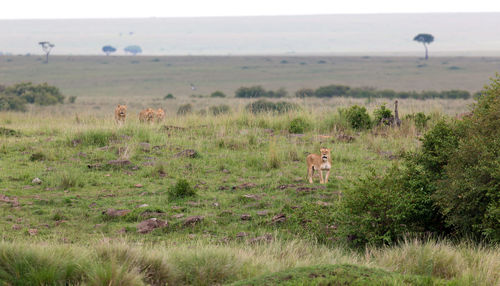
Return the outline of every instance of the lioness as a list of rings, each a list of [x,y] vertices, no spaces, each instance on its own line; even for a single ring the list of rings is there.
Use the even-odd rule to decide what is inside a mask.
[[[149,108],[142,110],[139,114],[139,118],[140,122],[147,122],[152,123],[154,120],[155,115],[155,111],[153,109]]]
[[[126,105],[122,105],[118,104],[118,105],[115,109],[115,119],[118,124],[121,124],[125,122],[127,107]]]
[[[313,177],[314,171],[318,171],[320,174],[320,184],[327,184],[332,163],[331,160],[330,149],[326,148],[320,148],[320,155],[314,154],[309,154],[306,159],[307,163],[308,171],[308,179],[310,183],[313,183]],[[326,171],[325,179],[323,179],[323,171]]]
[[[161,108],[159,108],[156,112],[156,118],[157,122],[160,122],[164,120],[165,116],[165,111]]]

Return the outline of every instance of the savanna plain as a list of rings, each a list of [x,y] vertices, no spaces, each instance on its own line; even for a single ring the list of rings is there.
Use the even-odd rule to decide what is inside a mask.
[[[500,59],[483,57],[445,57],[426,60],[406,57],[256,56],[241,57],[51,56],[47,65],[37,56],[1,56],[0,61],[0,84],[7,86],[22,82],[45,83],[58,87],[66,97],[65,103],[47,106],[28,104],[26,112],[0,111],[0,285],[436,285],[500,285],[500,251],[498,247],[498,192],[491,194],[484,221],[470,223],[471,232],[450,210],[438,182],[453,177],[453,153],[458,158],[469,127],[481,121],[487,128],[499,123],[490,108],[499,107],[500,89],[496,72],[500,71]],[[332,84],[369,89],[407,91],[465,90],[476,96],[462,99],[363,98],[341,97],[295,97],[295,91],[305,88],[315,89]],[[271,103],[288,102],[287,110],[247,108],[260,98],[235,98],[237,88],[258,85],[267,90],[286,90],[286,96],[266,99]],[[311,185],[307,180],[306,155],[319,152],[321,146],[331,149],[332,166],[328,183],[320,184],[317,175]],[[138,112],[148,107],[166,110],[165,120],[148,123],[139,123]],[[125,123],[115,123],[114,110],[117,104],[128,105]],[[456,153],[440,152],[435,147],[449,148],[457,137]],[[398,100],[400,126],[394,123],[394,100]],[[498,145],[493,145],[489,155],[498,157]],[[493,175],[488,184],[498,182],[498,175]],[[426,191],[413,196],[413,189]]]

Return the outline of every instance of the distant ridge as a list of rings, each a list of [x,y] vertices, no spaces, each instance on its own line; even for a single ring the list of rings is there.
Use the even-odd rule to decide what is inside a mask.
[[[0,20],[0,52],[4,54],[42,54],[37,42],[44,40],[52,41],[56,46],[53,50],[54,55],[74,54],[87,55],[102,54],[101,47],[108,44],[117,47],[116,55],[124,55],[123,48],[128,45],[140,45],[145,55],[258,55],[269,54],[288,55],[327,54],[350,55],[420,55],[423,51],[423,47],[411,39],[418,33],[432,33],[436,39],[429,47],[430,55],[451,56],[500,56],[500,36],[497,31],[500,26],[500,13],[434,13],[430,14],[372,14],[296,16],[220,17],[198,18],[163,18],[115,19],[43,20]]]

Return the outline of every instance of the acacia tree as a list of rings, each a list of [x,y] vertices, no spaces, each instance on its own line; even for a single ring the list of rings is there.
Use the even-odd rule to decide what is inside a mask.
[[[43,41],[38,43],[41,46],[43,50],[46,54],[46,59],[45,63],[48,63],[49,53],[50,55],[51,50],[55,45],[47,41]]]
[[[428,51],[427,44],[429,44],[433,42],[434,40],[434,36],[430,34],[425,34],[421,33],[421,34],[416,35],[413,40],[419,42],[420,42],[424,45],[425,49],[425,60],[429,59],[428,58]]]
[[[136,45],[131,45],[124,48],[124,50],[125,52],[133,54],[134,56],[139,53],[142,53],[142,50],[140,46]]]
[[[116,48],[110,45],[107,45],[102,47],[102,51],[107,55],[105,56],[109,56],[110,53],[112,53],[116,52]]]

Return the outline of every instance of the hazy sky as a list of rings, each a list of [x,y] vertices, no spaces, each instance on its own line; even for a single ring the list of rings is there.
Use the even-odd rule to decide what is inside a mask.
[[[411,1],[403,0],[309,0],[248,0],[244,1],[232,0],[106,0],[1,0],[0,5],[0,19],[32,19],[55,18],[119,18],[142,17],[188,17],[223,16],[285,15],[331,14],[344,13],[410,13],[433,12],[500,12],[500,0],[477,0],[473,1],[447,0],[415,0]]]

